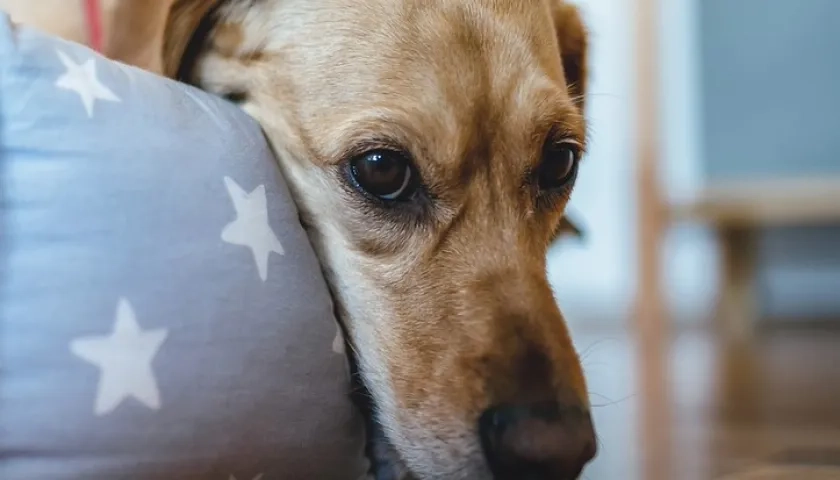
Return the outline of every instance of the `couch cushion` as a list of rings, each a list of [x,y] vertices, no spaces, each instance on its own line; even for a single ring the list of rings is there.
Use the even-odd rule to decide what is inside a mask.
[[[258,125],[234,106],[195,89],[106,59],[81,46],[17,26],[0,14],[0,324],[0,476],[3,480],[154,479],[359,479],[365,472],[363,425],[350,400],[346,360],[327,287],[287,189]]]

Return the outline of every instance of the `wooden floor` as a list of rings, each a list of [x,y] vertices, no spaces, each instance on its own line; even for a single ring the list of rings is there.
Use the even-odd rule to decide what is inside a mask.
[[[589,480],[745,480],[749,479],[840,480],[840,330],[781,331],[767,332],[749,344],[726,346],[709,334],[685,331],[667,339],[639,338],[622,331],[594,331],[572,327],[586,369],[600,443],[599,457],[584,473]]]

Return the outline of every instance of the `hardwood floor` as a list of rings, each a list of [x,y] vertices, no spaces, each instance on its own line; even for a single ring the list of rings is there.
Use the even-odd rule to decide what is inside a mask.
[[[750,343],[727,345],[707,333],[685,331],[664,339],[655,335],[635,336],[623,331],[595,331],[572,327],[587,372],[600,445],[599,456],[584,474],[589,480],[731,480],[776,479],[807,480],[840,479],[840,331],[821,330],[768,331]]]

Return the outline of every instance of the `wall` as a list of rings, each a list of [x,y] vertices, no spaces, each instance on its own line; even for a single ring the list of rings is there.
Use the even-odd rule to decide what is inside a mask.
[[[837,113],[840,109],[840,60],[835,51],[840,39],[836,18],[840,18],[840,3],[833,0],[810,0],[803,2],[768,2],[764,0],[668,0],[662,2],[661,49],[662,69],[662,121],[663,183],[670,199],[687,199],[702,185],[713,180],[770,176],[777,178],[840,174],[840,137],[837,133]],[[840,309],[840,227],[798,229],[781,229],[765,232],[760,243],[759,292],[763,314],[778,320],[836,317]],[[701,321],[710,316],[716,290],[718,252],[711,233],[701,226],[681,225],[671,231],[665,247],[666,275],[670,304],[678,320]]]
[[[755,0],[702,0],[698,8],[701,37],[703,140],[703,175],[708,180],[770,177],[776,179],[840,176],[840,90],[840,54],[840,3],[836,0],[777,1]],[[840,308],[840,227],[768,231],[763,237],[760,250],[762,307],[768,315],[779,317],[809,317],[838,316]]]
[[[774,1],[760,0],[703,0],[699,5],[701,42],[704,130],[703,140],[707,153],[703,162],[703,173],[709,180],[762,177],[782,178],[831,174],[840,175],[840,136],[838,132],[838,113],[840,109],[840,59],[837,48],[840,42],[840,3],[835,0]]]

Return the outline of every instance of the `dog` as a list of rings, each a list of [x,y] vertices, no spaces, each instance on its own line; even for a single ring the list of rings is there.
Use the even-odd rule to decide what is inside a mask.
[[[371,447],[376,479],[575,480],[596,453],[596,440],[582,367],[546,276],[546,253],[556,236],[577,230],[564,213],[586,145],[587,32],[577,7],[560,0],[167,0],[162,31],[160,69],[166,75],[235,101],[259,122],[276,153],[332,289],[370,421]]]

